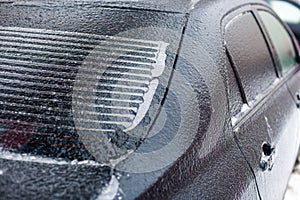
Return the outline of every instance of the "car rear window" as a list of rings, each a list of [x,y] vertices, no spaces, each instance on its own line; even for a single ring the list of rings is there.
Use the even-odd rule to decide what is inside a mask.
[[[0,21],[0,154],[7,151],[53,158],[62,158],[69,161],[76,160],[89,160],[105,161],[116,154],[126,152],[137,148],[150,126],[158,108],[161,104],[174,63],[177,50],[185,21],[184,14],[179,14],[133,9],[124,9],[87,5],[83,5],[78,8],[67,5],[48,7],[38,6],[34,7],[6,5],[0,8],[0,13],[7,13],[7,20]],[[118,152],[110,152],[105,147],[113,144],[118,147]],[[138,126],[140,131],[135,131],[136,137],[126,134]],[[170,24],[174,24],[171,29],[167,29]],[[69,13],[68,19],[64,13]],[[98,160],[95,155],[100,156]]]

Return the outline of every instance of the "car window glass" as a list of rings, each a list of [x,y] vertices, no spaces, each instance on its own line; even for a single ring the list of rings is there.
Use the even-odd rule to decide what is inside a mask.
[[[286,22],[292,24],[299,24],[300,22],[300,10],[294,5],[288,2],[275,0],[269,2],[274,11],[278,14],[281,19]]]
[[[54,9],[39,7],[34,11],[29,11],[18,6],[12,8],[16,13],[20,12],[25,16],[34,16],[30,22],[22,17],[12,16],[11,20],[1,20],[0,25],[1,44],[0,67],[0,156],[8,152],[52,159],[63,159],[68,162],[75,160],[80,161],[92,160],[103,163],[117,158],[116,154],[124,156],[130,148],[135,150],[140,144],[136,139],[141,136],[131,136],[126,132],[133,131],[145,138],[151,127],[155,123],[165,97],[168,88],[169,78],[171,81],[176,58],[176,52],[180,45],[180,40],[185,21],[185,14],[152,11],[139,9],[133,9],[107,8],[99,6],[87,5],[88,9],[76,9],[67,5],[61,5]],[[58,13],[65,13],[69,8],[70,14],[67,19],[63,16],[56,16],[55,20],[45,21],[45,16],[53,16]],[[70,23],[59,23],[70,19]],[[173,29],[166,29],[171,25]],[[130,21],[121,21],[126,18]],[[6,10],[0,6],[0,10]]]
[[[234,71],[236,71],[236,77],[240,85],[241,91],[247,103],[250,103],[262,95],[265,90],[275,81],[276,77],[276,73],[272,58],[264,37],[252,13],[249,12],[233,19],[232,21],[227,24],[225,34],[226,46],[230,54],[233,65]]]
[[[292,41],[290,36],[284,27],[273,15],[268,12],[264,11],[259,11],[259,13],[267,31],[268,31],[270,38],[276,51],[278,55],[279,59],[283,72],[286,72],[293,67],[296,63],[296,55]]]

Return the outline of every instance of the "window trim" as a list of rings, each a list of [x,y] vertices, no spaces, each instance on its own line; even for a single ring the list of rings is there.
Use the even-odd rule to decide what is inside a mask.
[[[250,106],[248,110],[242,111],[237,114],[233,116],[230,114],[231,123],[234,131],[237,129],[264,105],[268,100],[272,98],[273,94],[280,88],[284,86],[287,80],[300,69],[300,64],[299,66],[292,70],[283,77],[278,76],[275,82],[266,90],[264,95],[258,99],[251,105],[244,104]],[[248,12],[252,12],[256,20],[261,20],[260,18],[256,18],[255,14],[258,14],[256,10],[265,10],[272,13],[272,11],[264,4],[247,4],[237,8],[229,12],[223,17],[220,25],[221,27],[223,45],[224,49],[224,53],[225,59],[232,59],[226,54],[227,48],[225,37],[226,27],[228,23],[238,16]],[[268,46],[270,41],[266,41],[266,44],[269,49],[269,52],[272,59],[275,62],[274,57],[275,53],[271,46]],[[298,60],[297,63],[300,63],[299,52],[297,49],[299,44],[295,43],[296,39],[297,38],[293,37],[293,45],[297,44],[296,45],[296,56]],[[273,66],[276,74],[280,71],[275,67],[280,67],[281,69],[280,62],[278,66],[274,63]],[[225,68],[229,67],[233,68],[231,61],[229,66],[224,66]],[[262,23],[262,22],[257,21],[259,29]],[[262,31],[263,36],[269,39],[271,38],[266,37],[266,33]],[[228,90],[227,93],[227,100],[230,101],[229,96]],[[290,28],[288,32],[290,36],[292,35]],[[228,107],[229,114],[231,112],[230,108]],[[240,94],[242,97],[242,92],[240,89]],[[283,23],[280,19],[280,23]],[[236,76],[236,80],[238,80]],[[232,120],[235,119],[235,121]],[[228,83],[227,86],[228,88]]]

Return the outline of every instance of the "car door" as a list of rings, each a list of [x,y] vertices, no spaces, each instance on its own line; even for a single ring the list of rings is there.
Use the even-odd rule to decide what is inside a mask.
[[[252,168],[256,178],[256,182],[262,199],[281,199],[285,191],[289,176],[293,167],[296,155],[296,151],[299,141],[298,132],[299,128],[295,127],[297,120],[296,108],[295,103],[289,92],[285,79],[281,75],[280,69],[276,63],[276,59],[272,55],[274,47],[269,44],[270,39],[265,35],[264,26],[260,25],[259,12],[248,10],[238,13],[229,20],[225,28],[225,43],[234,76],[230,78],[235,80],[240,91],[236,92],[230,92],[233,87],[229,87],[229,100],[232,113],[232,122],[236,140],[242,152]]]
[[[299,88],[300,72],[299,67],[298,67],[294,70],[293,71],[292,76],[288,79],[287,84],[292,96],[294,97],[295,103],[299,111],[300,107],[300,86]]]
[[[272,13],[265,10],[259,10],[258,13],[264,26],[269,42],[270,42],[274,52],[273,51],[275,61],[278,67],[281,78],[287,83],[290,92],[295,102],[295,106],[299,109],[293,109],[293,111],[300,121],[299,111],[300,105],[300,84],[299,86],[300,75],[299,68],[300,70],[299,59],[299,48],[296,39],[286,28]],[[299,131],[300,131],[299,125],[294,127]]]
[[[283,133],[281,141],[288,141],[287,145],[282,146],[288,154],[285,156],[292,156],[296,157],[299,146],[299,137],[300,129],[299,122],[300,118],[299,113],[299,97],[298,93],[300,90],[299,79],[300,81],[299,69],[299,65],[297,61],[299,62],[299,56],[295,38],[289,31],[289,30],[270,10],[259,8],[257,11],[257,15],[260,19],[259,20],[262,25],[268,41],[269,41],[273,54],[276,66],[279,71],[280,79],[288,85],[288,89],[291,95],[295,102],[291,104],[289,110],[291,118],[288,122],[289,124],[286,129],[287,131]],[[280,176],[280,172],[278,173],[273,173],[272,177],[273,176]],[[296,141],[291,141],[294,139]]]

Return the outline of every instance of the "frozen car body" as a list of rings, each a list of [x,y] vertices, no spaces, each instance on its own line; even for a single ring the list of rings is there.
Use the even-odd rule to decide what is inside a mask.
[[[2,36],[1,75],[1,96],[2,146],[0,171],[1,197],[6,199],[27,198],[51,198],[111,199],[121,197],[125,199],[212,199],[282,199],[299,145],[299,115],[296,93],[300,91],[298,65],[284,73],[270,38],[261,22],[256,10],[272,11],[259,1],[224,1],[153,2],[149,1],[129,2],[53,1],[52,3],[35,1],[10,2],[2,3],[0,8]],[[100,122],[82,123],[82,110],[73,108],[81,103],[89,109],[90,102],[79,99],[82,94],[89,100],[91,93],[80,93],[80,87],[87,87],[79,74],[80,71],[89,81],[105,75],[93,76],[97,68],[104,61],[97,57],[103,46],[92,43],[110,35],[110,45],[126,46],[142,45],[150,56],[153,43],[170,44],[165,51],[161,50],[166,56],[163,75],[157,76],[160,85],[156,89],[147,114],[142,115],[144,120],[133,129],[134,134],[123,130],[108,135],[106,144],[96,143],[98,149],[89,148],[83,137],[94,136],[92,142],[98,140],[90,129],[94,128],[101,138],[106,136],[99,129],[103,128]],[[261,74],[265,79],[250,84],[264,85],[268,88],[256,93],[244,86],[243,78],[249,82],[254,74]],[[124,55],[114,58],[114,52],[108,51],[105,58],[121,59],[133,65]],[[63,122],[66,117],[58,115],[60,109],[68,112],[75,119]],[[239,66],[255,66],[245,75]],[[270,64],[267,69],[256,69],[263,64]],[[109,143],[115,144],[117,150],[110,148]],[[255,38],[250,34],[252,30],[256,31]],[[296,60],[298,54],[296,46],[294,47]],[[138,53],[130,47],[128,52]],[[252,42],[251,46],[243,36]],[[87,65],[95,60],[94,65]],[[89,68],[93,73],[86,73]],[[77,133],[81,130],[91,131]],[[160,63],[157,58],[154,63]]]

